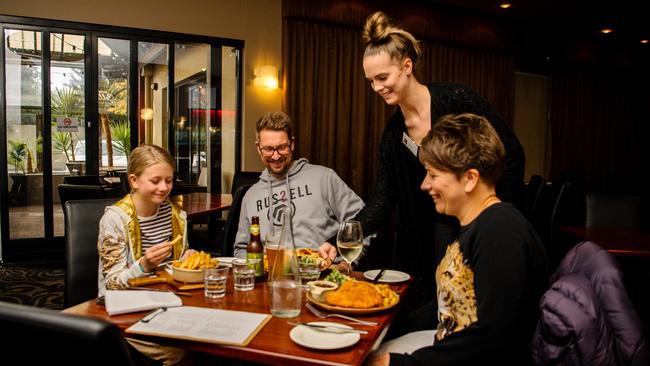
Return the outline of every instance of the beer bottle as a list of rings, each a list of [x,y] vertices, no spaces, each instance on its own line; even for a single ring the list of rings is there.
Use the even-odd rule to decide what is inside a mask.
[[[263,258],[263,247],[260,238],[260,233],[259,216],[252,216],[251,223],[249,231],[250,233],[250,238],[246,250],[246,256],[249,262],[253,264],[255,271],[256,282],[261,281],[264,275]]]

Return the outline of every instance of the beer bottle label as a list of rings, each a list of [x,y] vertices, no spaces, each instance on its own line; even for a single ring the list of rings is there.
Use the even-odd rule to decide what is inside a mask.
[[[263,258],[263,253],[256,253],[248,252],[247,251],[246,256],[250,264],[251,263],[252,264],[254,268],[256,273],[256,277],[262,276],[264,275]]]
[[[254,225],[251,225],[249,230],[251,235],[259,235],[260,233],[260,226],[258,225],[252,224]]]

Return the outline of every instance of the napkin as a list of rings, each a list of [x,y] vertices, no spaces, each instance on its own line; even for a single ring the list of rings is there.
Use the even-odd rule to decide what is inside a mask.
[[[108,290],[105,295],[105,302],[106,310],[109,316],[127,313],[144,311],[164,307],[175,307],[182,306],[182,300],[175,294],[171,292],[143,291],[119,290]]]

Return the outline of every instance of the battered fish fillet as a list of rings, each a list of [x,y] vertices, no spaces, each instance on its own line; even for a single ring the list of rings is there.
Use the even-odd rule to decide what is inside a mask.
[[[332,291],[326,294],[326,300],[328,304],[339,306],[353,308],[370,308],[382,306],[383,298],[375,288],[374,285],[367,282],[359,281],[346,281],[337,291]]]

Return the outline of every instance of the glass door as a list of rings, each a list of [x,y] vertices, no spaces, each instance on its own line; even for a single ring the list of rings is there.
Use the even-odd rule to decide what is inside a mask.
[[[8,237],[8,245],[3,245],[3,254],[34,252],[48,253],[61,251],[62,240],[54,238],[64,236],[63,211],[58,194],[57,187],[69,174],[83,174],[83,157],[78,154],[77,147],[85,142],[86,98],[86,34],[58,32],[43,29],[26,29],[8,27],[2,29],[4,41],[2,62],[4,66],[4,118],[5,122],[4,141],[7,153],[6,178],[7,212],[3,214],[3,239]]]
[[[125,172],[131,148],[142,143],[154,144],[168,149],[177,160],[177,185],[192,191],[229,192],[229,183],[240,164],[241,80],[243,42],[221,38],[175,34],[146,30],[33,19],[27,25],[24,18],[0,15],[0,162],[3,172],[0,177],[0,261],[16,262],[24,260],[63,259],[64,214],[57,188],[71,175],[91,175],[103,184],[119,184],[118,173]]]

